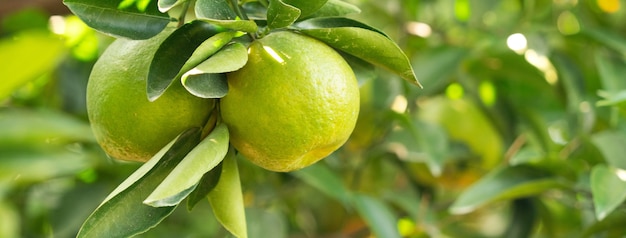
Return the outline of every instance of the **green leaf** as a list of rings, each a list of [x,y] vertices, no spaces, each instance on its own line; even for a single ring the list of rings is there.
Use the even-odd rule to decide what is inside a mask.
[[[318,29],[333,28],[352,27],[361,28],[376,32],[388,38],[390,37],[387,34],[380,30],[368,25],[350,18],[340,17],[324,17],[320,18],[315,18],[306,20],[299,22],[294,25],[297,29]]]
[[[236,13],[232,10],[230,6],[226,0],[197,0],[195,6],[195,12],[197,17],[201,19],[229,20],[233,20],[237,18]]]
[[[596,105],[599,106],[612,106],[620,104],[626,102],[626,90],[625,90],[613,93],[605,91],[598,91],[599,96],[603,98],[602,100],[597,101]]]
[[[5,109],[0,111],[0,148],[5,147],[11,148],[17,145],[30,145],[38,143],[44,143],[50,145],[70,143],[81,141],[88,142],[96,142],[88,123],[79,120],[68,115],[52,111],[32,111],[12,109]]]
[[[341,52],[339,52],[347,63],[348,63],[355,75],[357,79],[359,86],[362,86],[366,82],[373,79],[377,76],[375,69],[373,65],[352,55]]]
[[[149,101],[154,101],[164,93],[167,88],[176,77],[187,60],[191,57],[194,52],[204,41],[220,32],[220,29],[208,23],[200,21],[194,21],[184,25],[173,32],[159,47],[155,54],[150,66],[147,82],[147,93]]]
[[[228,85],[226,76],[224,74],[208,73],[202,73],[198,74],[191,74],[183,76],[182,83],[189,93],[198,97],[205,98],[222,98],[227,94],[228,90]]]
[[[217,185],[208,193],[208,199],[218,221],[231,233],[237,237],[247,237],[247,231],[242,189],[235,155],[233,150],[230,149],[223,162],[221,175]]]
[[[158,7],[159,11],[164,12],[166,12],[175,7],[189,0],[158,0]]]
[[[620,209],[610,214],[604,219],[596,222],[586,229],[582,237],[590,237],[595,234],[607,231],[615,231],[619,234],[623,235],[626,231],[626,227],[624,226],[624,222],[626,219],[626,210]],[[605,237],[611,237],[610,235]],[[621,237],[619,236],[613,236],[616,237]]]
[[[64,4],[76,15],[89,26],[99,31],[113,35],[134,39],[147,39],[161,32],[167,25],[170,21],[169,15],[158,11],[157,1],[135,1],[113,0],[63,0]]]
[[[56,66],[65,49],[63,41],[56,36],[54,36],[47,32],[33,31],[24,32],[0,39],[0,59],[2,59],[0,66],[0,77],[3,81],[0,85],[0,102],[7,98],[15,91],[30,81],[39,77]],[[36,54],[38,57],[31,57]]]
[[[330,197],[335,199],[341,202],[345,205],[350,204],[351,196],[350,192],[344,185],[341,179],[328,168],[320,163],[317,163],[297,171],[291,172],[291,174],[300,179],[311,186],[316,188]]]
[[[626,89],[626,80],[623,80],[623,75],[626,75],[626,62],[622,59],[610,53],[603,50],[597,50],[594,56],[596,68],[598,69],[598,71],[602,85],[603,90],[608,92],[615,93]]]
[[[160,151],[150,160],[143,165],[114,190],[94,212],[86,220],[78,233],[77,237],[128,237],[145,232],[159,223],[175,209],[175,206],[155,208],[141,203],[158,185],[171,171],[178,163],[199,141],[201,132],[199,128],[192,128],[184,132]]]
[[[450,208],[450,212],[456,214],[463,214],[471,212],[481,206],[494,201],[511,199],[538,194],[543,192],[549,189],[566,187],[565,183],[546,171],[529,165],[522,165],[510,166],[494,170],[486,175],[462,193]]]
[[[258,28],[255,22],[250,20],[245,20],[239,19],[228,3],[224,0],[197,0],[195,7],[195,12],[198,19],[218,26],[238,31],[248,32],[252,33],[256,32]]]
[[[375,31],[358,27],[339,27],[335,28],[305,29],[299,30],[305,34],[318,39],[337,49],[355,56],[375,65],[386,69],[398,75],[409,82],[416,85],[421,86],[417,79],[410,63],[407,57],[395,43],[387,37]]]
[[[144,204],[156,207],[174,206],[179,204],[185,197],[190,194],[199,182],[204,174],[210,171],[223,160],[228,150],[229,140],[229,135],[227,127],[223,123],[214,128],[212,132],[195,147],[185,157],[156,188],[144,201]]]
[[[198,65],[193,69],[191,71],[186,73],[187,75],[191,74],[214,73],[221,73],[232,72],[241,69],[247,63],[248,57],[248,52],[246,48],[243,44],[237,42],[228,45]]]
[[[468,50],[459,47],[443,46],[441,47],[426,49],[418,54],[411,60],[417,77],[425,85],[429,85],[424,91],[437,93],[442,91],[450,82],[450,77],[456,75],[456,71],[468,54]]]
[[[311,15],[304,17],[305,18],[316,18],[327,17],[344,16],[350,14],[357,14],[362,11],[356,6],[346,2],[339,0],[328,0],[322,7]]]
[[[363,218],[372,230],[376,237],[384,237],[388,238],[401,237],[397,228],[397,218],[393,214],[387,205],[375,198],[366,195],[356,194],[353,198],[354,205],[362,218]]]
[[[619,52],[623,55],[626,55],[626,40],[620,35],[614,32],[609,30],[596,27],[587,27],[580,33],[591,38]]]
[[[603,164],[598,164],[592,168],[590,180],[591,188],[596,215],[598,220],[602,220],[626,200],[626,171],[609,167]]]
[[[593,134],[591,139],[593,143],[603,155],[605,160],[609,165],[622,169],[626,169],[626,160],[624,160],[624,156],[626,153],[626,147],[624,146],[626,143],[626,136],[620,132],[614,131],[604,131]]]
[[[387,144],[388,150],[396,154],[399,159],[411,162],[422,162],[427,165],[432,175],[439,177],[443,171],[443,167],[450,150],[445,130],[438,125],[430,124],[416,119],[412,120],[408,115],[400,114],[395,115],[400,121],[402,128],[401,130],[395,130],[391,132]]]
[[[203,42],[197,47],[189,58],[184,64],[176,76],[176,79],[180,78],[187,72],[197,66],[201,63],[206,60],[221,49],[232,40],[232,38],[238,33],[230,31],[232,32],[221,32],[209,38]]]
[[[285,3],[281,0],[270,0],[270,2],[267,11],[267,24],[270,29],[276,29],[286,27],[292,24],[299,18],[301,13],[300,9]]]
[[[304,1],[300,0],[284,0],[284,3],[288,4],[297,8],[300,10],[300,18],[309,16],[317,11],[323,6],[327,3],[328,0],[308,0]]]
[[[85,155],[71,151],[62,147],[48,147],[32,144],[34,145],[19,145],[21,146],[12,145],[13,148],[1,148],[7,145],[1,145],[0,150],[1,157],[0,162],[0,183],[5,181],[9,182],[13,185],[27,184],[29,183],[46,181],[52,179],[62,176],[72,176],[93,166],[93,161],[89,160]]]
[[[221,175],[222,169],[222,163],[219,163],[218,165],[208,172],[204,174],[197,186],[193,191],[188,197],[187,202],[187,208],[190,212],[196,204],[206,198],[211,190],[214,189],[218,182]]]

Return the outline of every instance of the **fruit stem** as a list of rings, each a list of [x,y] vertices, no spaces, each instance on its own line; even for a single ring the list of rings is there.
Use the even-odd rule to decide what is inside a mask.
[[[185,20],[186,14],[190,5],[190,2],[192,1],[185,1],[183,4],[183,9],[178,19],[178,26],[176,27],[180,27],[185,24]]]

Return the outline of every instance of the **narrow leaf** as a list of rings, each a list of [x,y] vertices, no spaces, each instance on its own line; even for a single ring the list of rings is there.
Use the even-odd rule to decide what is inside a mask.
[[[362,11],[356,6],[346,2],[339,0],[328,0],[320,9],[311,15],[305,17],[308,18],[316,18],[327,17],[344,16],[350,14],[357,14]]]
[[[323,6],[325,5],[328,0],[308,0],[304,1],[300,0],[284,0],[284,3],[295,7],[299,9],[301,13],[300,18],[309,16],[317,11]]]
[[[387,34],[380,30],[368,25],[350,18],[340,17],[324,17],[320,18],[315,18],[302,21],[295,24],[295,27],[299,29],[318,29],[331,28],[352,27],[361,28],[373,31],[385,36],[389,38]]]
[[[346,205],[350,203],[351,195],[348,189],[344,185],[340,178],[329,169],[325,166],[319,163],[317,163],[310,166],[290,173],[300,179],[311,186],[316,188],[327,195],[341,202]]]
[[[174,7],[179,5],[189,0],[158,0],[158,7],[159,11],[163,12],[167,12],[168,11]]]
[[[194,21],[184,25],[175,31],[164,41],[156,52],[154,57],[151,63],[147,81],[147,94],[150,101],[156,100],[159,96],[163,94],[167,88],[176,77],[185,63],[199,46],[207,39],[221,31],[216,27],[203,21]]]
[[[596,216],[598,220],[602,220],[626,200],[626,181],[624,178],[626,171],[613,168],[611,168],[603,164],[598,164],[592,170],[590,180]]]
[[[236,32],[220,32],[206,40],[197,47],[189,58],[184,64],[178,73],[176,78],[180,78],[187,72],[197,66],[204,61],[210,57],[231,41],[236,34]]]
[[[216,165],[220,163],[225,156],[228,150],[229,136],[228,130],[225,124],[219,124],[213,131],[185,156],[185,158],[180,162],[154,191],[144,200],[144,204],[156,207],[173,206],[177,205],[186,197],[191,193],[204,174],[213,169]]]
[[[549,189],[567,187],[562,181],[554,177],[546,171],[524,164],[523,165],[511,166],[495,170],[485,176],[462,193],[450,208],[450,212],[456,214],[462,214],[470,212],[483,205],[496,200],[512,199],[537,194],[545,191]]]
[[[239,43],[234,43],[229,45],[228,45],[215,54],[211,56],[203,62],[195,67],[191,72],[187,72],[187,74],[212,73],[221,73],[232,72],[242,68],[246,63],[248,59],[248,53],[246,48],[243,44]]]
[[[599,42],[619,52],[623,55],[626,55],[626,41],[623,37],[616,33],[612,31],[605,29],[593,27],[587,27],[580,33],[587,36],[594,40]]]
[[[416,77],[412,67],[407,57],[395,43],[387,37],[375,31],[356,27],[339,27],[337,28],[303,29],[300,31],[310,36],[318,39],[339,50],[355,56],[375,65],[386,69],[398,75],[409,82],[421,87]]]
[[[375,198],[358,194],[353,197],[354,205],[361,216],[366,222],[372,230],[376,237],[397,238],[401,237],[397,228],[397,217],[396,219],[388,206]]]
[[[624,226],[624,222],[626,219],[626,210],[620,209],[608,215],[605,219],[595,222],[591,226],[587,228],[581,237],[591,237],[595,234],[610,231],[614,231],[618,234],[624,234],[626,231],[626,227]],[[615,236],[618,237],[620,236]]]
[[[156,187],[170,172],[183,157],[198,143],[200,135],[200,128],[193,128],[186,131],[171,143],[165,147],[151,159],[130,176],[108,196],[105,200],[89,217],[84,223],[76,237],[128,237],[142,233],[155,226],[171,213],[175,208],[175,206],[157,208],[145,205],[142,202],[148,194],[152,192]]]
[[[231,233],[237,237],[247,237],[247,230],[242,191],[236,158],[233,150],[229,150],[227,155],[223,162],[221,175],[217,185],[214,189],[209,192],[208,199],[218,221]]]
[[[203,176],[197,186],[193,191],[188,197],[187,202],[187,208],[190,212],[196,204],[206,198],[211,190],[214,189],[218,182],[222,171],[222,162],[214,168],[205,174]]]
[[[134,39],[147,39],[157,34],[163,30],[170,21],[169,15],[158,11],[157,1],[148,1],[146,5],[142,5],[138,2],[134,2],[135,4],[127,6],[122,4],[127,1],[119,0],[63,0],[64,4],[76,15],[89,26],[95,29],[108,34]]]
[[[183,76],[182,82],[187,91],[193,95],[203,98],[222,98],[227,94],[228,90],[227,78],[224,74],[206,73],[201,73],[199,74],[191,74]]]
[[[267,18],[268,24],[267,24],[270,29],[276,29],[286,27],[292,24],[299,18],[301,13],[300,9],[285,3],[281,0],[270,0],[270,1],[267,11]]]

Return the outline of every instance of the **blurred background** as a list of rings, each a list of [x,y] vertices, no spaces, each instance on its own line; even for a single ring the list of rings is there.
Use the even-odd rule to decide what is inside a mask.
[[[383,70],[366,70],[360,75],[361,93],[361,112],[357,126],[351,138],[343,148],[313,167],[292,173],[273,173],[239,160],[250,237],[624,237],[626,233],[626,30],[626,0],[391,0],[387,1],[349,0],[362,9],[361,14],[349,16],[385,31],[406,52],[424,89],[420,89]],[[74,237],[85,219],[112,190],[137,168],[140,164],[117,162],[107,157],[94,141],[86,115],[85,90],[91,67],[113,38],[94,31],[70,13],[60,0],[0,0],[0,237]],[[158,226],[139,237],[230,237],[229,233],[218,224],[206,202],[189,212],[182,206]]]

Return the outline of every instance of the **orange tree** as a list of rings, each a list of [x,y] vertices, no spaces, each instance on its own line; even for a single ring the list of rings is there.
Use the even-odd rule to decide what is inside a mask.
[[[199,236],[300,237],[621,237],[625,234],[624,129],[625,10],[622,1],[481,1],[459,0],[429,1],[132,1],[64,1],[81,20],[73,16],[50,17],[38,11],[26,10],[3,17],[0,46],[0,189],[0,237],[128,236],[139,233],[143,237]],[[244,141],[289,147],[269,154],[304,154],[294,147],[305,145],[306,132],[322,126],[292,127],[312,114],[327,122],[332,115],[305,105],[316,90],[283,95],[300,84],[287,87],[271,75],[296,76],[302,71],[270,70],[279,60],[289,61],[291,53],[315,57],[299,59],[298,70],[329,72],[328,67],[312,67],[329,62],[347,62],[358,83],[360,108],[356,125],[337,126],[353,132],[341,148],[328,147],[328,158],[301,169],[284,173],[271,172],[257,165],[274,168],[251,158],[259,155]],[[157,155],[144,164],[123,162],[106,157],[124,158],[107,150],[95,129],[97,122],[88,123],[90,68],[102,54],[91,75],[119,74],[132,67],[106,66],[106,57],[128,50],[118,61],[144,69],[138,89],[116,95],[105,92],[94,99],[119,96],[105,115],[126,128],[119,130],[143,141],[160,140],[150,153]],[[200,101],[201,107],[191,115],[203,115],[201,129],[179,130],[166,121],[173,116],[184,118],[183,106],[149,110],[134,121],[112,113],[134,105],[167,102],[168,94],[177,92]],[[248,114],[240,118],[254,137],[233,139],[235,125],[228,125],[238,106]],[[251,93],[240,91],[243,80],[254,74],[271,85],[258,84]],[[271,36],[292,33],[307,40],[296,45],[280,44]],[[277,117],[284,111],[291,119],[252,123],[265,111]],[[309,41],[322,42],[342,57],[311,47],[303,46]],[[244,95],[267,95],[253,100],[260,107],[242,103]],[[128,46],[157,41],[150,52]],[[173,128],[175,134],[157,138],[148,135]],[[255,61],[268,63],[267,59],[274,61],[260,68],[243,66]],[[230,95],[240,94],[232,105],[221,105]],[[424,88],[414,86],[411,65]],[[151,111],[175,112],[163,117],[152,117]],[[114,38],[86,28],[84,23]],[[291,110],[306,107],[304,115]],[[355,98],[342,93],[336,99]],[[230,141],[240,153],[228,149]],[[320,134],[335,130],[326,126]],[[308,100],[289,100],[301,96]],[[325,157],[321,151],[315,158]]]

